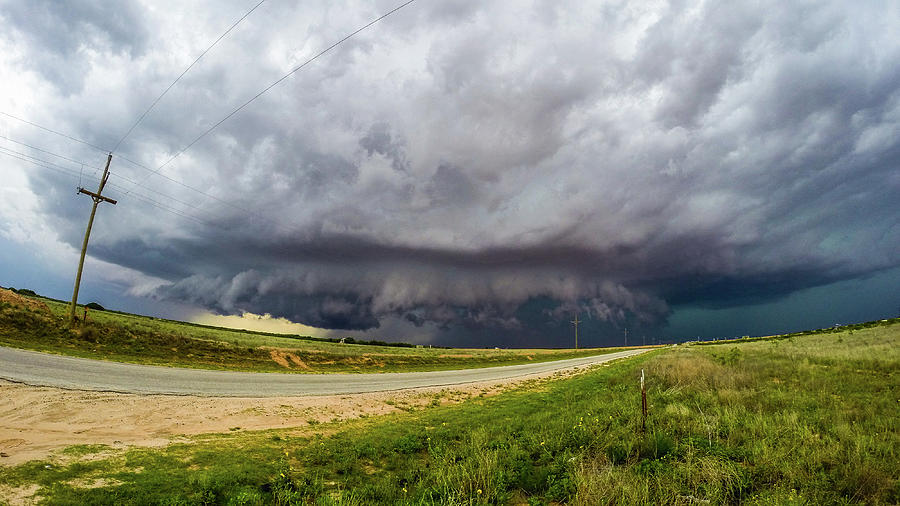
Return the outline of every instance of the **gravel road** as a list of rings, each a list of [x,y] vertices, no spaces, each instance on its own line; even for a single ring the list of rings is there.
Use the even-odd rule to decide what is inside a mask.
[[[636,349],[596,356],[538,363],[462,370],[400,373],[352,374],[290,374],[234,372],[138,365],[71,357],[0,347],[0,378],[35,386],[49,386],[70,389],[145,394],[168,394],[225,397],[263,397],[346,394],[453,385],[513,378],[596,364],[641,353],[647,350]]]

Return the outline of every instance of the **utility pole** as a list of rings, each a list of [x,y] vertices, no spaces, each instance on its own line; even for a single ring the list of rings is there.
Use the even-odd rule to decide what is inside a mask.
[[[624,346],[626,347],[628,346],[627,341],[628,332],[627,327],[624,330]]]
[[[97,207],[100,202],[107,202],[116,205],[117,201],[102,195],[102,192],[109,177],[109,168],[112,156],[109,152],[103,175],[96,193],[92,192],[81,187],[78,188],[78,193],[82,193],[91,197],[93,201],[92,209],[84,238],[75,282],[73,295],[68,312],[68,321],[70,326],[73,326],[76,316],[76,307],[82,272],[88,243]]]
[[[577,351],[578,347],[578,324],[582,322],[578,319],[578,315],[576,312],[575,318],[574,320],[570,322],[574,325],[575,339],[575,348]]]

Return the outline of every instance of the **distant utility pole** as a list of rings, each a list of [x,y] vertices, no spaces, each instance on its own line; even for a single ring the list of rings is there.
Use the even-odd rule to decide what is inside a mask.
[[[624,330],[624,346],[626,347],[628,346],[627,341],[628,332],[627,327]]]
[[[101,195],[109,176],[109,168],[112,156],[109,152],[103,175],[96,193],[92,192],[81,187],[78,188],[78,193],[82,193],[91,197],[93,201],[92,209],[83,242],[74,288],[73,296],[68,311],[68,320],[70,326],[74,325],[76,314],[76,308],[78,295],[86,251],[97,207],[100,202],[107,202],[116,205],[117,201]]]
[[[576,312],[575,319],[569,323],[571,323],[574,325],[575,341],[575,348],[577,351],[578,347],[578,324],[582,322],[578,319],[578,315]]]

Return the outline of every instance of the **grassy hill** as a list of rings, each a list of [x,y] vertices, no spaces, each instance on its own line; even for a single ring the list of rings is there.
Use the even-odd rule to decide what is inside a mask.
[[[423,348],[378,344],[339,343],[334,340],[228,329],[166,320],[118,312],[91,310],[87,320],[70,329],[65,322],[66,304],[61,301],[19,294],[0,288],[0,345],[75,356],[153,365],[244,371],[304,373],[349,372],[387,372],[441,370],[520,364],[610,353],[619,349],[465,349]]]

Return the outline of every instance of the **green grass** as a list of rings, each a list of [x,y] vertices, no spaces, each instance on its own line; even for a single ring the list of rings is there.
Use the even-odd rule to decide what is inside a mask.
[[[393,415],[311,427],[302,432],[283,430],[209,435],[162,449],[133,449],[125,451],[79,446],[59,459],[0,469],[0,482],[15,486],[39,484],[38,494],[52,504],[461,504],[895,504],[900,502],[900,323],[896,320],[861,330],[718,346],[687,346],[655,351],[571,378],[537,382],[501,395]],[[641,428],[638,380],[641,368],[646,372],[650,410],[646,433]],[[77,457],[93,450],[98,456]]]
[[[347,344],[292,336],[243,331],[190,324],[116,312],[91,311],[88,322],[70,330],[64,321],[66,303],[47,299],[31,297],[27,299],[47,305],[29,307],[0,300],[0,345],[75,356],[143,364],[241,371],[310,373],[395,372],[459,369],[519,364],[595,355],[619,351],[611,348],[574,350],[562,349],[466,349],[424,348]],[[278,362],[273,357],[273,350],[282,357]]]

